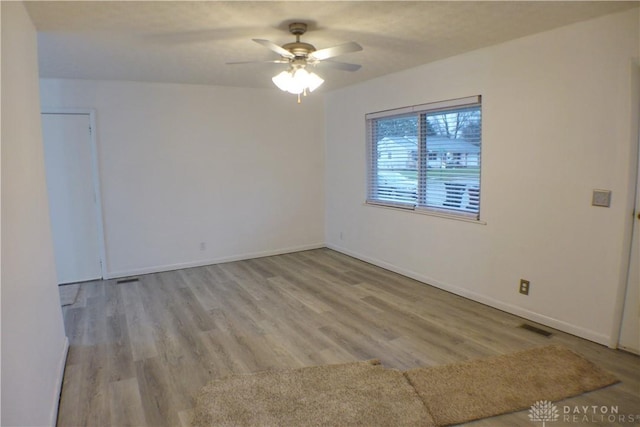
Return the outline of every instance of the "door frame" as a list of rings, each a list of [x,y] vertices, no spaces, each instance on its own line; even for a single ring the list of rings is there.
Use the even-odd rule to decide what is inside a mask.
[[[103,213],[100,180],[99,156],[98,151],[96,131],[96,113],[95,109],[85,108],[65,108],[41,107],[41,114],[64,115],[85,115],[89,117],[90,130],[89,134],[90,138],[91,166],[91,170],[93,189],[95,197],[94,212],[98,230],[98,249],[100,260],[100,267],[101,279],[105,279],[107,275],[106,267],[107,265]]]
[[[631,94],[630,98],[631,126],[630,141],[631,147],[629,183],[630,184],[628,212],[632,212],[631,218],[627,217],[624,228],[625,235],[620,274],[621,279],[618,288],[611,334],[609,339],[608,348],[619,348],[624,311],[626,292],[629,285],[629,275],[630,271],[634,228],[639,226],[636,217],[639,212],[636,211],[638,190],[638,174],[640,174],[640,61],[636,59],[631,61],[630,70]]]

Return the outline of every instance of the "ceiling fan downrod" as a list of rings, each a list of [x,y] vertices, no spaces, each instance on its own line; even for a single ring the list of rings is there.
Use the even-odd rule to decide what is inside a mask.
[[[309,43],[301,42],[300,38],[307,30],[307,23],[289,23],[289,29],[290,33],[296,37],[296,41],[291,43],[287,43],[281,47],[292,53],[296,58],[300,59],[304,58],[305,60],[312,52],[316,51],[315,47]]]

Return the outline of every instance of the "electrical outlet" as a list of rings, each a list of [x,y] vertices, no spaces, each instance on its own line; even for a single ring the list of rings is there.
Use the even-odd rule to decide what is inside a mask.
[[[519,288],[519,292],[522,294],[527,295],[529,294],[530,284],[530,283],[528,280],[522,279],[521,278]]]
[[[199,249],[200,247],[200,251],[205,251],[206,249],[206,242],[200,242]]]

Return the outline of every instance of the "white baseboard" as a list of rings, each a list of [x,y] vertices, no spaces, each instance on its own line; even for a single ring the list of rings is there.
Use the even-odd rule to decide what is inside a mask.
[[[336,245],[327,243],[326,247],[364,261],[430,285],[449,292],[521,317],[532,321],[606,346],[610,341],[610,336],[600,333],[557,319],[540,314],[475,292],[446,283],[437,280],[410,270],[404,269],[384,261],[364,255]]]
[[[54,404],[52,408],[50,417],[50,421],[49,426],[56,427],[60,401],[66,364],[69,348],[69,339],[65,335],[65,340],[62,354],[58,364],[56,386],[54,393],[53,400]]]
[[[253,252],[203,260],[165,265],[160,265],[135,269],[110,272],[105,273],[105,279],[112,279],[132,276],[170,271],[187,268],[199,267],[209,265],[250,259],[284,254],[289,253],[326,247],[325,242],[318,243],[257,252]]]

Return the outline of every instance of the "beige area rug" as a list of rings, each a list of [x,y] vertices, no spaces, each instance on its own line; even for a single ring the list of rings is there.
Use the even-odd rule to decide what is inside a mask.
[[[193,426],[389,426],[397,425],[434,426],[422,402],[401,371],[387,369],[373,361],[303,368],[295,370],[238,375],[215,381],[204,387],[198,398],[192,421]]]
[[[269,371],[245,375],[237,375],[214,381],[204,387],[197,398],[192,420],[192,426],[436,426],[455,424],[525,409],[540,400],[556,401],[619,382],[616,378],[568,349],[556,346],[549,346],[465,363],[413,369],[405,372],[385,368],[374,361],[312,367],[283,371]]]
[[[61,306],[73,305],[75,303],[79,290],[79,284],[72,284],[70,285],[65,285],[59,286],[59,290]]]
[[[495,357],[456,364],[409,370],[404,373],[422,399],[437,425],[450,425],[530,408],[535,402],[543,400],[556,401],[610,385],[618,382],[617,378],[568,349],[557,346],[548,346]]]

